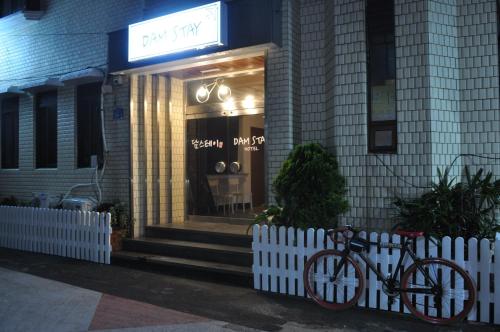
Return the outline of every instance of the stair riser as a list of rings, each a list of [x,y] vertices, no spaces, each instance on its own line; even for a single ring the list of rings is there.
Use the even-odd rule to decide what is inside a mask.
[[[125,240],[123,243],[124,250],[169,256],[176,257],[208,261],[241,266],[252,266],[252,255],[249,253],[243,253],[228,251],[216,251],[203,248],[178,246],[165,244],[161,244],[132,240]]]
[[[251,248],[252,239],[250,236],[231,234],[225,234],[210,232],[196,231],[179,229],[152,227],[146,227],[146,237],[164,238],[185,241],[208,243],[244,247]]]
[[[237,273],[233,273],[224,271],[215,271],[198,267],[172,264],[170,265],[160,264],[153,262],[138,260],[134,260],[112,257],[112,264],[148,271],[163,273],[176,276],[185,277],[202,281],[214,281],[226,284],[233,284],[248,287],[253,287],[253,276],[250,274],[245,275]]]

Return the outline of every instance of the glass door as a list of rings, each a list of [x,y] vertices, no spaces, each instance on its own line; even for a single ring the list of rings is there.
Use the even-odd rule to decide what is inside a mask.
[[[188,99],[186,131],[187,147],[186,170],[189,185],[186,193],[187,215],[253,219],[256,212],[261,211],[265,201],[264,168],[264,152],[265,146],[263,96],[263,72],[260,76],[224,79],[224,84],[231,88],[231,97],[223,102],[216,99],[212,102],[201,102],[189,97],[194,95],[199,87],[206,83],[196,81],[188,83]]]

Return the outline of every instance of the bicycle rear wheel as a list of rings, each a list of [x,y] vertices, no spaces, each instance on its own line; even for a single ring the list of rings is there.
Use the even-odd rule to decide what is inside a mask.
[[[308,295],[316,302],[320,305],[328,309],[339,310],[350,308],[356,304],[360,297],[364,288],[364,277],[358,264],[349,256],[335,250],[323,250],[312,256],[306,263],[304,271],[304,282]]]
[[[404,274],[401,283],[402,288],[407,290],[401,293],[403,301],[410,311],[417,317],[430,323],[443,325],[456,323],[465,319],[475,303],[476,293],[474,284],[467,272],[454,263],[444,259],[436,258],[431,258],[412,264]],[[425,289],[430,290],[433,294],[426,294],[418,293],[418,289]]]

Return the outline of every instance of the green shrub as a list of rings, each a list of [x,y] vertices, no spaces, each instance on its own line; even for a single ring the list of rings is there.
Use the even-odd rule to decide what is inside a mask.
[[[5,197],[0,201],[0,205],[9,206],[18,206],[19,204],[19,203],[18,199],[14,196],[10,195],[12,196]]]
[[[272,206],[262,214],[257,217],[256,221],[267,219],[275,224],[302,228],[315,227],[327,228],[336,226],[339,215],[348,210],[348,203],[344,196],[346,192],[346,183],[344,177],[339,173],[338,166],[335,156],[326,151],[321,145],[313,143],[296,146],[285,161],[273,183],[273,188],[278,206]]]
[[[4,198],[0,200],[0,205],[9,206],[27,207],[34,206],[33,202],[30,201],[20,200],[14,196],[12,194],[11,196],[5,197]]]
[[[443,174],[438,168],[438,182],[431,185],[431,190],[414,199],[408,199],[396,198],[394,203],[398,211],[396,218],[398,225],[409,230],[423,231],[432,236],[441,237],[445,236],[471,238],[469,237],[488,238],[493,238],[500,228],[495,217],[495,210],[500,206],[500,180],[493,181],[493,175],[490,171],[483,177],[483,169],[479,169],[475,175],[471,175],[469,169],[465,166],[464,171],[465,182],[455,182],[456,178],[449,179],[450,168],[446,168]]]
[[[111,226],[114,228],[127,230],[127,233],[130,233],[132,225],[127,206],[123,203],[119,201],[115,201],[112,203],[103,203],[98,206],[97,211],[100,212],[109,212],[111,215]]]

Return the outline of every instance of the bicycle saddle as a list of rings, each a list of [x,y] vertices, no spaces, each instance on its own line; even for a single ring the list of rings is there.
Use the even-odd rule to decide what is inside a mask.
[[[420,237],[424,235],[424,232],[420,231],[412,231],[396,230],[395,233],[401,236],[407,237],[410,238],[415,238]]]

